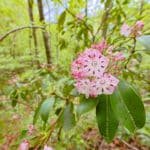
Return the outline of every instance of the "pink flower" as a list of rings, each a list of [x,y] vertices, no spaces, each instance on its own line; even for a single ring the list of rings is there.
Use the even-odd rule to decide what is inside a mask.
[[[77,81],[75,85],[77,89],[78,92],[82,94],[85,94],[87,99],[91,94],[90,91],[91,93],[90,89],[91,83],[89,79],[80,79],[82,80],[77,80]]]
[[[112,94],[119,82],[119,80],[110,74],[106,73],[101,76],[95,79],[90,81],[91,80],[87,79],[78,80],[76,84],[75,85],[77,89],[78,92],[82,94],[85,94],[87,99],[90,96],[95,97],[101,94]]]
[[[104,49],[108,48],[107,44],[105,40],[102,40],[102,42],[98,44],[92,44],[92,46],[91,47],[100,51],[101,52],[103,52]]]
[[[27,140],[26,139],[24,140],[23,141],[20,145],[18,149],[19,150],[28,150],[29,148],[29,144]]]
[[[123,24],[121,28],[121,35],[125,35],[123,36],[128,37],[129,36],[131,32],[131,28],[126,24]]]
[[[100,77],[94,81],[95,83],[91,89],[91,90],[95,88],[96,89],[98,94],[112,94],[119,82],[119,80],[110,74],[106,73],[104,73],[103,76]]]
[[[95,77],[99,76],[103,74],[105,70],[108,65],[109,59],[104,56],[97,50],[93,49],[87,49],[81,54],[80,54],[78,58],[73,62],[71,66],[72,68],[72,75],[75,79],[79,79],[87,77]]]
[[[113,53],[112,57],[113,55],[113,60],[116,61],[124,61],[125,59],[125,58],[122,53],[123,52],[117,52]]]
[[[52,147],[50,147],[46,145],[44,146],[44,150],[53,150]]]
[[[126,24],[122,25],[121,30],[121,34],[127,37],[130,36],[136,37],[142,34],[142,30],[144,26],[144,23],[141,21],[137,21],[136,24],[131,27],[130,27]]]
[[[101,54],[99,50],[94,49],[90,48],[92,49],[87,49],[82,53],[79,56],[72,64],[72,75],[75,79],[76,81],[75,86],[78,92],[82,94],[85,94],[86,98],[90,97],[88,96],[95,97],[101,94],[112,94],[116,87],[119,81],[118,79],[114,77],[110,74],[109,73],[105,73],[106,69],[108,66],[109,60],[105,56]],[[124,57],[121,52],[115,52],[117,53],[112,53],[114,60],[123,60],[124,58]],[[110,50],[114,48],[112,47],[110,47]]]
[[[136,27],[141,30],[144,26],[144,23],[141,21],[137,21],[136,23]]]

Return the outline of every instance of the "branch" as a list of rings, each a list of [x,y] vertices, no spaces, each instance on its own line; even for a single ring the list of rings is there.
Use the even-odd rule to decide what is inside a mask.
[[[22,26],[24,27],[19,27],[15,29],[13,29],[9,31],[5,34],[0,37],[0,43],[2,41],[8,36],[13,33],[24,29],[31,28],[40,29],[44,29],[44,27],[42,26]]]

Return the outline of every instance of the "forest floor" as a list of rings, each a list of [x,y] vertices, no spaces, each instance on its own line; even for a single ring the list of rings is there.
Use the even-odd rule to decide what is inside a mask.
[[[150,147],[144,146],[146,145],[141,145],[140,141],[139,141],[138,137],[128,139],[128,141],[122,140],[118,138],[115,138],[112,143],[108,144],[100,137],[97,129],[95,129],[89,128],[83,135],[83,139],[88,143],[90,148],[86,150],[150,150]]]

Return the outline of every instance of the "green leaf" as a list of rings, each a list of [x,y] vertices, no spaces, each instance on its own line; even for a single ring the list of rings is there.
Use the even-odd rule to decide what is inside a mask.
[[[69,131],[71,129],[75,126],[75,116],[73,112],[73,104],[72,103],[68,103],[70,104],[66,106],[63,113],[62,118],[63,124],[63,128],[65,131]]]
[[[102,95],[100,96],[99,97],[99,102],[96,108],[96,116],[99,130],[101,134],[107,142],[111,142],[113,139],[118,128],[118,123],[119,123],[117,118],[113,110],[112,109],[110,100],[110,96],[108,95]]]
[[[16,89],[10,94],[10,98],[12,101],[11,100],[12,107],[15,107],[17,105],[18,99],[18,91]]]
[[[44,102],[43,100],[43,104],[42,102],[40,110],[40,115],[43,121],[46,123],[48,119],[49,113],[53,107],[55,101],[55,97],[54,96],[50,98],[45,100]]]
[[[111,96],[111,101],[112,107],[118,117],[118,118],[122,123],[130,132],[134,132],[137,128],[141,128],[144,126],[145,122],[145,113],[144,106],[139,95],[131,85],[130,85],[126,82],[121,80],[117,88],[113,94]]]
[[[62,14],[60,16],[58,20],[58,27],[59,31],[63,29],[62,28],[64,24],[66,16],[66,11],[62,12]]]
[[[145,50],[149,50],[150,52],[150,35],[146,35],[142,36],[135,39],[147,49]]]
[[[33,124],[35,124],[40,114],[40,111],[41,105],[43,102],[42,100],[41,104],[40,102],[37,108],[34,113],[33,120]]]
[[[85,96],[84,96],[80,97],[80,99],[81,101],[76,110],[78,116],[79,115],[80,116],[81,115],[92,110],[94,108],[95,108],[98,102],[98,99],[96,98],[90,98],[86,99]]]

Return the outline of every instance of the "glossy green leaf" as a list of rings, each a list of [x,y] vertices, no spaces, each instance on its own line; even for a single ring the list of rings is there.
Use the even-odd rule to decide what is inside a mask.
[[[81,99],[81,101],[76,110],[76,111],[79,116],[85,113],[90,111],[94,108],[95,108],[98,102],[98,99],[96,98],[90,98],[86,99],[85,96],[83,96],[79,99]]]
[[[120,81],[118,86],[114,93],[110,96],[111,100],[112,107],[118,117],[118,118],[122,123],[130,132],[134,132],[137,128],[141,128],[144,126],[145,122],[145,113],[144,106],[139,95],[132,86],[128,84],[128,83],[124,81]]]
[[[70,104],[65,107],[62,117],[63,127],[63,128],[65,131],[69,131],[71,129],[75,126],[75,116],[73,112],[73,104],[72,103],[68,103]]]
[[[48,119],[49,113],[53,107],[55,101],[55,97],[50,97],[52,98],[47,99],[44,101],[43,102],[41,105],[40,110],[40,115],[43,121],[46,123]]]
[[[111,142],[113,139],[118,128],[118,123],[119,123],[117,118],[113,110],[112,109],[110,100],[110,96],[108,95],[103,95],[99,96],[99,102],[96,108],[96,115],[98,126],[100,133],[104,138],[107,142]]]

